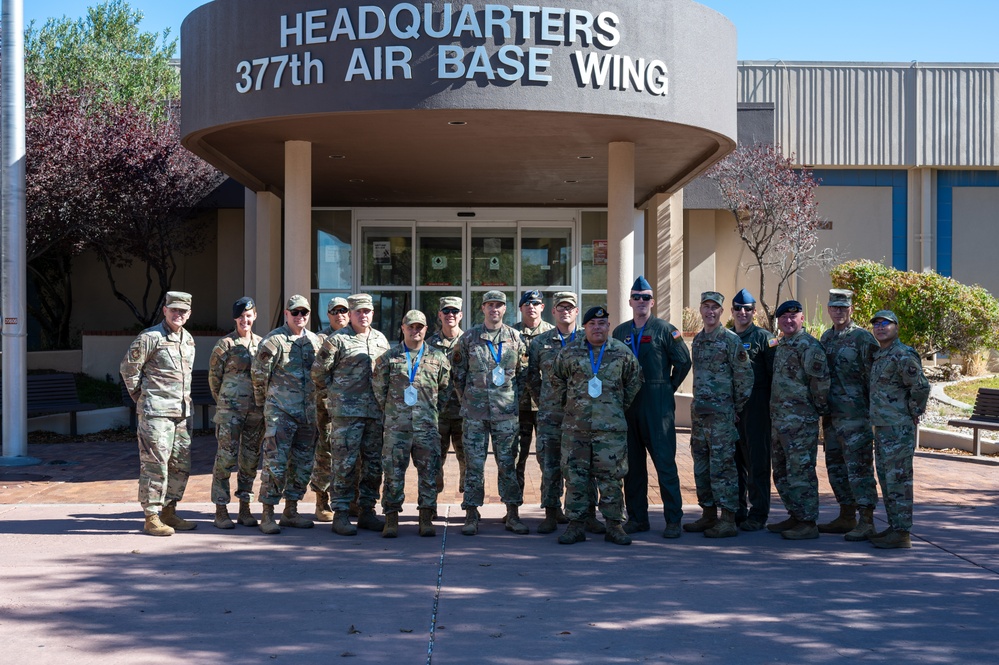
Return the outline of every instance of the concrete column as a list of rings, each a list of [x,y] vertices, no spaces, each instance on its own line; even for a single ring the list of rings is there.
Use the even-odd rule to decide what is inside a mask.
[[[683,190],[671,195],[659,194],[649,201],[646,214],[645,246],[646,250],[645,273],[656,294],[655,316],[669,321],[679,328],[682,322],[684,283]]]
[[[282,235],[281,202],[279,198],[270,192],[263,191],[255,193],[253,209],[255,213],[253,227],[255,237],[254,246],[254,280],[250,283],[250,294],[257,303],[258,316],[257,331],[263,335],[275,328],[279,321],[283,321],[281,314],[283,308],[281,288],[281,239]]]
[[[933,182],[933,168],[921,168],[920,201],[920,225],[919,242],[921,262],[920,263],[922,272],[928,272],[932,270],[934,265],[933,256],[933,194],[932,190]]]
[[[243,289],[245,294],[255,298],[253,291],[256,287],[257,265],[256,261],[257,251],[257,209],[256,192],[246,187],[244,194],[243,247],[244,251],[243,274]]]
[[[311,259],[312,163],[312,146],[310,142],[302,141],[286,141],[285,146],[285,190],[284,277],[283,290],[286,298],[294,294],[299,294],[311,299]]]
[[[692,210],[687,213],[692,235],[686,243],[687,251],[688,281],[686,286],[687,296],[686,301],[693,307],[700,302],[700,294],[705,291],[717,289],[716,267],[716,240],[715,215],[713,210]]]
[[[244,295],[244,265],[249,262],[245,257],[250,256],[244,249],[244,216],[239,209],[218,209],[217,214],[217,226],[216,275],[217,282],[216,305],[216,324],[223,330],[228,330],[233,326],[231,304]]]
[[[634,144],[630,142],[610,142],[608,157],[608,269],[607,273],[608,303],[612,327],[631,318],[631,311],[627,303],[631,285],[635,278],[634,254],[635,250],[635,214],[634,195],[635,181]]]

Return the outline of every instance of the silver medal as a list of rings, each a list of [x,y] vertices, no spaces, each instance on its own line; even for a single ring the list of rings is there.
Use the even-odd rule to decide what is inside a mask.
[[[410,385],[404,391],[404,401],[407,406],[414,406],[417,402],[417,391],[414,386]]]
[[[593,398],[598,398],[602,393],[602,383],[600,379],[595,376],[588,382],[588,394]]]
[[[501,366],[496,366],[492,373],[492,378],[494,385],[499,386],[504,385],[506,379],[505,372]]]

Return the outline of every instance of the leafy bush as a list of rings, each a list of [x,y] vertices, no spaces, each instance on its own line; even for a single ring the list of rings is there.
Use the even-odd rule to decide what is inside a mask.
[[[933,272],[923,273],[897,270],[874,261],[860,260],[843,263],[832,270],[830,275],[835,288],[847,288],[854,291],[855,320],[866,323],[877,310],[890,309],[900,318],[899,334],[902,341],[913,347],[922,355],[957,352],[965,356],[975,355],[986,349],[999,347],[999,302],[983,287],[966,285]]]

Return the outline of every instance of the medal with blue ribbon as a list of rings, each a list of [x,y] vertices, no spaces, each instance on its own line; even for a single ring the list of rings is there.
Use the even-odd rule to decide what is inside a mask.
[[[502,342],[499,342],[496,349],[491,341],[486,341],[491,354],[496,362],[496,366],[492,372],[492,378],[494,385],[499,386],[504,385],[506,379],[505,372],[500,365],[502,354]]]
[[[418,393],[416,388],[413,384],[418,370],[419,364],[425,349],[422,345],[415,361],[412,360],[409,348],[407,346],[405,352],[407,364],[407,368],[409,384],[404,391],[404,401],[407,406],[414,406],[417,402]]]
[[[599,355],[595,360],[593,349],[589,342],[587,342],[592,370],[594,375],[588,383],[588,394],[593,398],[599,397],[602,393],[602,382],[597,376],[602,360],[603,355],[606,348],[606,343],[601,346]]]

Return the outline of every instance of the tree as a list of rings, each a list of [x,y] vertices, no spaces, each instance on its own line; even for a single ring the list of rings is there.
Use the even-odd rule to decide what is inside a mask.
[[[818,183],[808,170],[793,168],[793,157],[784,157],[778,147],[769,144],[741,146],[705,174],[717,183],[725,205],[735,216],[738,233],[755,260],[753,267],[759,271],[759,300],[769,323],[772,319],[774,308],[767,297],[768,274],[776,278],[775,304],[781,301],[791,279],[803,269],[811,266],[830,267],[836,259],[834,249],[818,247],[818,231],[826,223],[819,216],[814,195]]]

